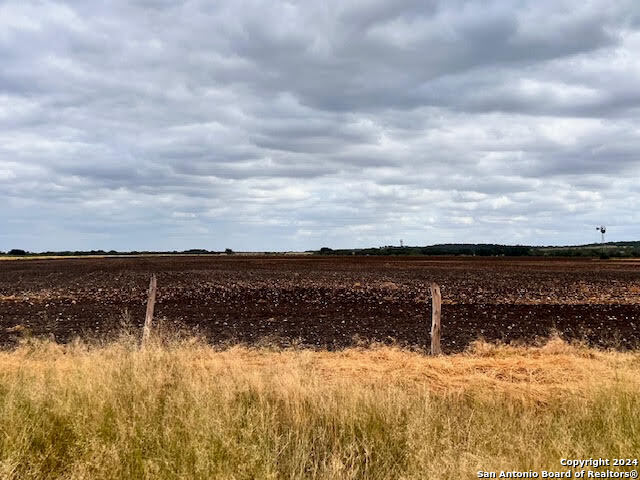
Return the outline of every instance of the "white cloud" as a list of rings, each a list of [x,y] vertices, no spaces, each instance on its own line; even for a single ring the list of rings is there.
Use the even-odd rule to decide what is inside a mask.
[[[427,2],[331,2],[324,4],[280,2],[164,2],[132,1],[96,2],[9,0],[0,5],[0,199],[7,208],[0,209],[0,249],[145,249],[220,248],[277,250],[382,245],[404,239],[406,244],[460,242],[566,243],[592,241],[592,225],[611,222],[610,239],[637,237],[640,163],[640,59],[640,8],[633,1]]]

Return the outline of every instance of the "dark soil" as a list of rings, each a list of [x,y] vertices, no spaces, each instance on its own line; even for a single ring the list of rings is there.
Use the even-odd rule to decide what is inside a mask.
[[[333,349],[371,341],[423,348],[429,344],[430,312],[429,283],[435,281],[441,286],[443,297],[443,345],[446,352],[459,351],[477,338],[530,343],[557,330],[564,338],[584,340],[593,345],[624,349],[640,347],[640,262],[620,261],[458,257],[255,257],[237,256],[96,258],[0,261],[0,345],[9,346],[23,335],[52,335],[62,343],[76,336],[88,338],[111,338],[126,318],[137,328],[142,324],[150,274],[158,274],[158,300],[155,317],[165,325],[194,328],[214,343],[232,342],[292,344]]]

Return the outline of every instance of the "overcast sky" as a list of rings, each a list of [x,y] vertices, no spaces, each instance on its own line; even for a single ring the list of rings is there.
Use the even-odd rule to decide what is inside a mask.
[[[299,250],[323,247],[347,247],[454,242],[549,244],[585,243],[600,240],[595,225],[608,224],[608,240],[640,240],[640,1],[462,1],[448,0],[288,2],[144,0],[66,1],[0,0],[0,250],[23,248],[34,251],[70,249],[165,250],[195,248],[249,250]]]

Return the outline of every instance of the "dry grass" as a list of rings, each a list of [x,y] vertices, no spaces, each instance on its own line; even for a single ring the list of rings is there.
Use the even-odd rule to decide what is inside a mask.
[[[436,358],[393,348],[352,349],[334,353],[304,350],[254,349],[235,347],[217,351],[195,340],[159,342],[141,351],[130,337],[98,348],[78,343],[66,346],[33,340],[10,352],[0,353],[0,479],[126,479],[399,478],[477,479],[477,470],[521,470],[560,469],[559,458],[636,457],[640,454],[640,354],[596,351],[554,340],[539,348],[520,348],[477,343],[468,353]]]

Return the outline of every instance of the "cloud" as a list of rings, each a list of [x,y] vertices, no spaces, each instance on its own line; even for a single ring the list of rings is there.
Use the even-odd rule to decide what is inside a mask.
[[[10,0],[0,3],[0,222],[0,249],[196,249],[274,250],[381,245],[469,241],[512,243],[578,243],[596,240],[594,224],[608,223],[611,239],[637,238],[640,161],[640,9],[636,1],[377,1],[308,3],[284,1],[122,1],[105,2]]]

